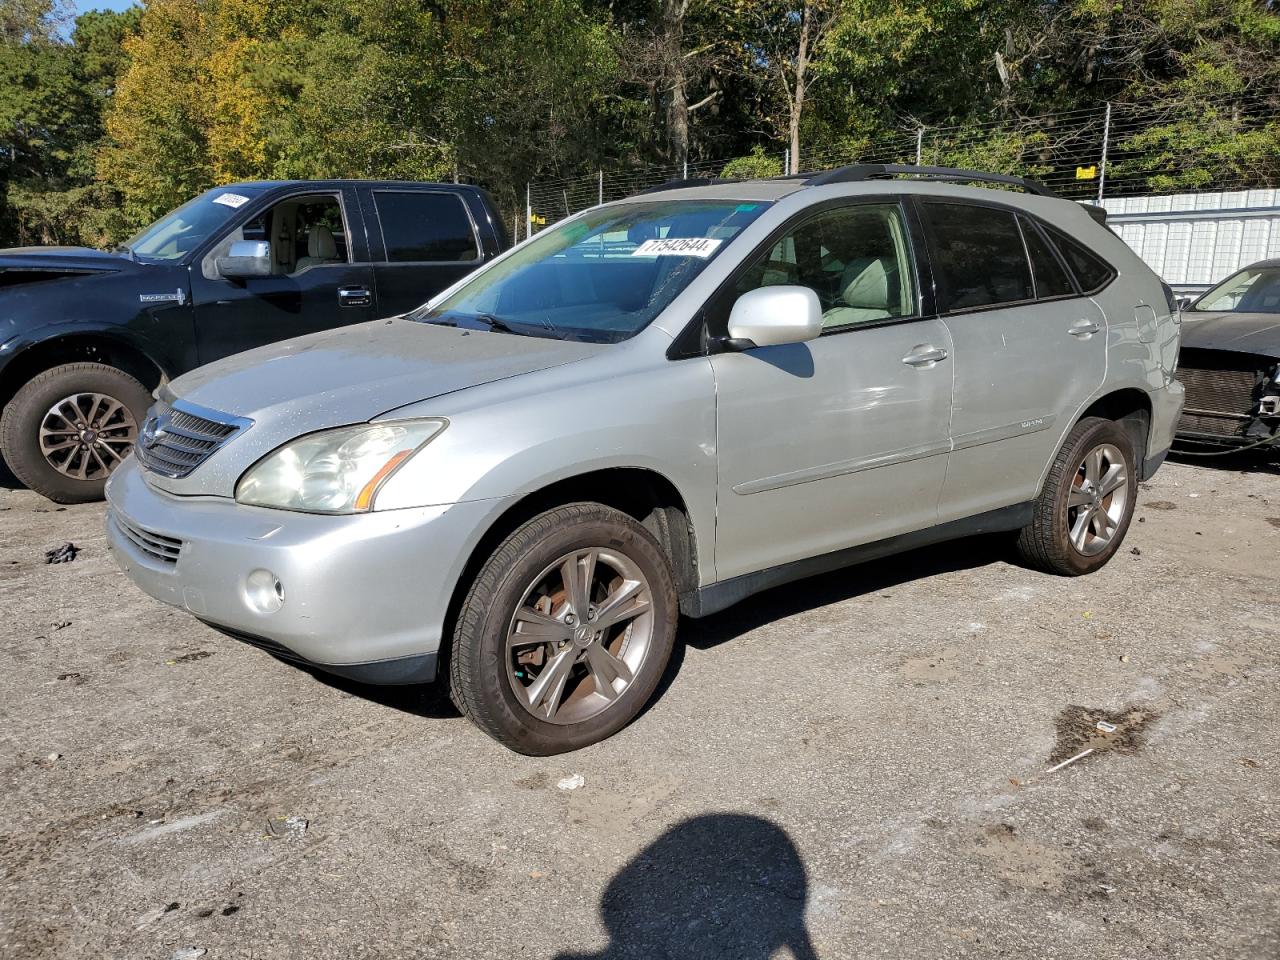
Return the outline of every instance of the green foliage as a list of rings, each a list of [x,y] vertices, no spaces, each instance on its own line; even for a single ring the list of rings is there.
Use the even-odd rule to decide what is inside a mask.
[[[782,174],[782,159],[778,156],[767,156],[762,146],[757,145],[746,155],[735,158],[725,165],[720,174],[723,179],[751,179],[772,177]]]

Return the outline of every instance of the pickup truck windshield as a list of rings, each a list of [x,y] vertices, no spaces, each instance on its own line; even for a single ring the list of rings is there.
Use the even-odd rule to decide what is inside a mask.
[[[176,209],[140,232],[122,246],[139,259],[165,261],[178,260],[210,236],[217,233],[238,211],[261,191],[241,186],[231,188],[219,188],[211,190]]]
[[[768,203],[713,200],[669,200],[631,203],[596,209],[548,230],[434,305],[417,309],[408,318],[424,322],[476,327],[509,333],[609,343],[628,339],[649,324],[738,233],[766,210]]]

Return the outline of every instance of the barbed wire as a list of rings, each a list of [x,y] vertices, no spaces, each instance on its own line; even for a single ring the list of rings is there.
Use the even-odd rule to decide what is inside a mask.
[[[1034,177],[1060,194],[1073,199],[1213,189],[1225,191],[1276,186],[1280,179],[1280,159],[1271,156],[1260,163],[1236,156],[1208,155],[1195,143],[1184,143],[1187,119],[1196,119],[1196,130],[1226,125],[1225,133],[1241,137],[1275,130],[1280,122],[1280,92],[1248,92],[1229,99],[1199,102],[1177,101],[1112,104],[1033,116],[1016,116],[966,124],[920,125],[904,123],[897,133],[862,144],[832,145],[801,153],[801,169],[817,171],[855,163],[888,163],[959,167]],[[721,177],[735,157],[691,159],[686,165],[650,164],[529,183],[526,194],[527,206],[519,215],[533,231],[600,203],[621,199],[658,184],[686,177]],[[776,149],[752,157],[753,164],[782,174],[788,151]]]

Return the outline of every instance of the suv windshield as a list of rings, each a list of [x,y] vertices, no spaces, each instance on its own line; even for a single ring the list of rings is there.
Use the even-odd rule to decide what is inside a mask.
[[[1213,312],[1239,312],[1280,313],[1280,267],[1247,268],[1232,276],[1200,298],[1193,307],[1194,311]]]
[[[530,335],[610,343],[628,339],[649,324],[742,229],[758,217],[769,205],[764,202],[669,200],[631,203],[592,210],[543,233],[430,308],[423,306],[409,315],[409,319]]]
[[[208,237],[216,232],[235,215],[236,211],[250,201],[259,191],[236,185],[233,189],[219,188],[206,192],[166,215],[123,244],[124,248],[140,259],[168,261],[179,259],[192,250]]]

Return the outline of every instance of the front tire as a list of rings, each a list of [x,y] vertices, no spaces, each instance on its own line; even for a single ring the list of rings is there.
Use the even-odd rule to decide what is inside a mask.
[[[1068,434],[1054,462],[1035,506],[1032,522],[1020,532],[1016,549],[1028,566],[1064,576],[1077,576],[1090,573],[1104,566],[1118,550],[1130,524],[1136,500],[1138,479],[1132,442],[1127,432],[1116,422],[1099,418],[1084,418]]]
[[[140,382],[120,370],[100,363],[82,362],[58,366],[42,372],[19,389],[0,415],[0,452],[15,477],[32,490],[57,503],[71,504],[101,500],[107,477],[131,451],[152,398]]]
[[[482,731],[515,751],[530,755],[549,755],[574,750],[609,737],[634,719],[651,697],[670,658],[678,619],[677,597],[669,560],[654,537],[630,516],[596,503],[576,503],[557,508],[531,519],[506,538],[480,570],[459,613],[450,660],[450,692],[455,703]]]

